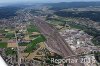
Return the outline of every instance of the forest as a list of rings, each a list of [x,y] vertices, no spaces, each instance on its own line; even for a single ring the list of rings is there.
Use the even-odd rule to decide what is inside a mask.
[[[59,16],[66,17],[75,17],[88,18],[91,20],[98,22],[100,22],[100,12],[94,11],[56,11],[55,14]]]
[[[7,19],[17,15],[16,12],[16,11],[20,9],[20,7],[13,7],[7,6],[9,7],[0,7],[0,19],[4,19],[3,18]]]
[[[100,6],[100,2],[62,2],[58,3],[49,3],[44,5],[51,6],[51,8],[49,9],[56,10],[60,10],[70,8],[83,8],[93,6],[91,7],[96,7]],[[59,5],[60,5],[60,6],[59,7]]]

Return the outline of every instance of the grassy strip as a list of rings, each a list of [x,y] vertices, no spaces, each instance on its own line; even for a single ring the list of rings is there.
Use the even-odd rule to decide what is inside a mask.
[[[57,25],[61,25],[62,27],[65,23],[66,22],[65,19],[63,19],[59,17],[60,18],[47,18],[48,22],[50,22],[50,24]]]
[[[92,39],[92,41],[96,46],[100,45],[100,36],[98,37],[96,37]]]
[[[30,33],[35,32],[39,32],[37,27],[34,25],[30,25],[27,29],[28,32]]]
[[[97,61],[98,62],[100,63],[100,52],[96,52],[95,54],[94,52],[95,58]]]
[[[43,42],[46,40],[44,36],[42,35],[40,35],[33,40],[32,41],[30,44],[28,44],[25,50],[26,53],[28,53],[32,52],[34,48],[35,48],[38,43]]]
[[[35,38],[39,36],[40,35],[31,35],[29,37],[31,38]]]
[[[0,48],[7,48],[7,43],[5,42],[0,42]]]
[[[24,42],[22,43],[18,43],[19,46],[26,46],[31,43]]]
[[[1,28],[0,33],[8,33],[8,31],[2,30]]]
[[[5,37],[10,39],[16,36],[15,35],[14,33],[13,33],[7,33]]]
[[[8,55],[13,55],[17,54],[17,50],[16,52],[15,50],[11,48],[7,48],[5,51],[5,53],[8,57]]]

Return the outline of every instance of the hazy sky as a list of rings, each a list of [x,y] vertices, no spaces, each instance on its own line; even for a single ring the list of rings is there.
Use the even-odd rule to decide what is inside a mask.
[[[100,0],[0,0],[0,3],[10,3],[23,2],[32,2],[36,3],[39,2],[37,3],[44,2],[66,2],[79,1],[100,1]]]

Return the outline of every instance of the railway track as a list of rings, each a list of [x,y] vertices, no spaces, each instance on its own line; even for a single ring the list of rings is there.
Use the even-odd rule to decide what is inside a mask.
[[[40,31],[47,39],[46,43],[48,46],[49,47],[56,52],[60,52],[61,56],[65,57],[63,58],[67,58],[67,57],[75,55],[75,54],[68,45],[68,43],[66,43],[66,42],[56,29],[57,28],[55,28],[47,23],[44,21],[46,20],[44,20],[40,17],[35,17],[34,20],[34,24],[38,27]],[[85,66],[83,64],[79,63],[73,63],[72,65],[72,63],[69,65],[74,66]],[[80,59],[77,57],[76,57],[76,58]]]

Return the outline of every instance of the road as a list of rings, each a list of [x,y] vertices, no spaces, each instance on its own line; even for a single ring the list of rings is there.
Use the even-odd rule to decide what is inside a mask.
[[[41,33],[45,36],[47,40],[46,43],[48,46],[49,47],[56,52],[60,52],[60,56],[61,55],[65,58],[69,57],[70,56],[75,55],[75,54],[72,50],[68,45],[66,42],[56,29],[57,28],[55,28],[49,24],[45,22],[45,20],[43,18],[39,17],[35,17],[34,19],[34,23],[39,29]],[[83,64],[79,63],[75,63],[71,64],[71,66],[85,66]],[[77,56],[77,58],[78,58],[78,57]]]
[[[17,35],[15,31],[15,35],[17,47],[17,51],[18,55],[17,53],[18,57],[18,66],[20,66],[21,62],[20,61],[20,55],[18,43],[17,39]],[[16,30],[16,29],[15,28],[15,30]]]

